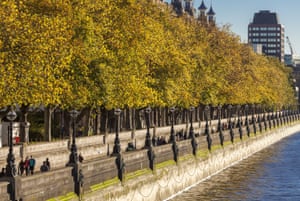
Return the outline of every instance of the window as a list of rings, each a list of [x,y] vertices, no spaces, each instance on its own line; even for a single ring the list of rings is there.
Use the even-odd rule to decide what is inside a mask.
[[[267,39],[266,38],[262,38],[261,37],[260,42],[267,42]]]
[[[261,32],[262,31],[266,31],[267,29],[267,27],[260,27]]]
[[[267,33],[260,33],[260,36],[267,36]]]

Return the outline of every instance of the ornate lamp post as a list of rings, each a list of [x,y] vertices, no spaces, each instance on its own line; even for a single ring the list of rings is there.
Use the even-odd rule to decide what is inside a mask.
[[[170,109],[171,115],[171,126],[170,139],[170,143],[174,143],[172,142],[176,141],[175,137],[174,122],[174,117],[175,107],[171,107]]]
[[[73,127],[72,138],[71,153],[69,157],[69,161],[67,165],[67,166],[71,166],[73,167],[72,174],[74,182],[74,190],[77,195],[80,196],[83,182],[83,177],[84,177],[82,172],[81,165],[78,164],[78,158],[76,142],[76,120],[78,116],[79,112],[80,111],[74,110],[72,110],[69,112],[72,119]]]
[[[245,119],[247,134],[247,136],[250,137],[250,132],[249,123],[248,116],[249,106],[247,105],[245,105],[245,113],[246,119]]]
[[[264,128],[266,132],[268,128],[267,125],[267,117],[265,113],[266,113],[265,110],[265,108],[263,108],[263,118]]]
[[[282,126],[283,125],[282,114],[282,109],[280,107],[279,112],[279,116],[278,114],[279,118],[280,124]]]
[[[123,182],[124,176],[125,167],[125,163],[121,153],[120,141],[119,136],[119,125],[120,119],[121,109],[118,108],[114,110],[114,114],[116,118],[116,133],[113,150],[112,156],[116,156],[116,163],[118,171],[118,177],[121,182]]]
[[[284,126],[286,123],[286,112],[285,107],[283,107],[282,116]]]
[[[147,148],[151,146],[152,142],[151,143],[150,128],[150,117],[151,109],[152,108],[148,107],[145,109],[146,123],[147,129],[145,143],[145,148]]]
[[[223,130],[223,129],[221,121],[221,117],[222,107],[220,104],[218,107],[218,127],[220,142],[221,146],[223,146],[224,139]]]
[[[193,127],[192,123],[193,121],[193,112],[195,109],[194,107],[190,107],[190,131],[189,136],[191,139],[191,143],[193,150],[193,155],[196,156],[197,152],[197,145],[198,145],[196,141]]]
[[[205,133],[208,145],[208,149],[211,150],[212,139],[211,139],[209,130],[208,117],[210,107],[208,106],[206,106],[205,109],[205,118],[206,122],[205,129]]]
[[[171,107],[170,109],[171,115],[171,128],[170,139],[170,143],[172,143],[173,157],[174,160],[177,164],[178,158],[178,154],[179,150],[176,142],[175,135],[174,126],[174,122],[175,118],[174,117],[175,107]]]
[[[275,116],[277,122],[277,126],[280,126],[280,120],[279,115],[279,111],[276,107]]]
[[[272,111],[272,115],[273,125],[274,129],[276,126],[276,122],[275,111]]]
[[[291,117],[290,106],[288,106],[287,115],[288,122],[290,125],[291,121]]]
[[[259,127],[259,130],[261,134],[262,132],[262,128],[261,115],[261,107],[262,106],[258,105],[259,110],[257,116],[258,116],[257,119]]]
[[[255,106],[253,103],[252,108],[252,118],[251,122],[252,120],[253,130],[253,131],[256,136],[256,119],[254,113],[255,115]]]
[[[238,125],[240,138],[242,141],[243,135],[242,127],[241,123],[240,114],[240,110],[241,106],[239,105],[237,105],[237,109],[238,119]]]
[[[190,127],[189,134],[189,138],[192,138],[193,134],[194,135],[193,120],[193,111],[196,109],[192,106],[191,105],[189,112],[190,110]]]
[[[272,127],[272,119],[270,113],[268,111],[268,118],[269,128],[271,131]]]
[[[17,183],[18,180],[16,179],[17,173],[16,167],[15,164],[15,158],[13,152],[13,122],[16,118],[17,116],[16,112],[12,109],[8,112],[6,117],[10,122],[10,124],[8,128],[8,138],[9,152],[7,156],[7,162],[5,174],[6,176],[7,177],[3,179],[9,182],[9,187],[8,192],[10,195],[10,200],[17,200],[17,192],[16,188],[18,184]]]
[[[9,152],[7,158],[6,172],[6,176],[11,177],[15,177],[17,172],[16,169],[15,162],[15,158],[13,152],[13,121],[16,119],[17,115],[15,111],[14,110],[10,110],[12,111],[9,111],[6,117],[10,121],[10,125],[8,131],[8,136]]]
[[[69,164],[76,164],[78,161],[77,149],[76,142],[76,119],[79,113],[77,110],[72,110],[71,112],[70,110],[70,115],[72,119],[73,127],[72,138],[71,153],[69,159]]]
[[[230,132],[230,138],[232,143],[234,143],[234,133],[231,119],[232,113],[231,114],[232,110],[232,105],[230,105],[228,106],[229,116],[229,123],[228,121]]]
[[[147,153],[149,161],[149,166],[152,171],[153,171],[155,166],[154,167],[155,154],[153,148],[152,150],[152,145],[150,133],[150,117],[151,109],[152,108],[148,107],[145,109],[146,119],[146,123],[147,129],[145,143],[145,149],[146,147],[148,149]],[[122,166],[123,162],[119,160],[120,164],[119,166]],[[120,178],[122,178],[121,175]],[[123,172],[122,173],[123,175]]]
[[[118,108],[116,109],[115,109],[114,113],[116,117],[116,134],[114,143],[113,152],[113,153],[111,154],[116,155],[120,154],[121,150],[120,144],[119,133],[119,122],[121,111],[122,110]]]

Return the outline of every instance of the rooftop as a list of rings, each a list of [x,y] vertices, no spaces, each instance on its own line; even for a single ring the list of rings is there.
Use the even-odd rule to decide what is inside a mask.
[[[278,14],[274,12],[270,12],[269,10],[262,10],[257,13],[255,13],[252,24],[279,24],[279,20],[277,15]]]

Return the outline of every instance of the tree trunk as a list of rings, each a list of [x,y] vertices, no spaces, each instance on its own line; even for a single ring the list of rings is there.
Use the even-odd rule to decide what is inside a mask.
[[[47,106],[46,108],[45,106],[44,113],[44,121],[45,135],[44,137],[46,141],[51,142],[52,138],[51,140],[52,126],[51,128],[52,122],[52,114],[54,110],[55,109],[51,106]]]
[[[29,128],[29,124],[27,120],[29,105],[22,105],[20,109],[21,110],[21,114],[19,118],[20,126],[20,142],[28,143],[29,141],[29,132],[26,132],[26,128],[28,126]]]
[[[136,124],[135,120],[136,116],[136,112],[135,108],[133,108],[131,109],[132,113],[131,118],[132,123],[132,127],[131,138],[132,140],[135,139]]]
[[[101,133],[101,109],[98,107],[96,110],[96,116],[95,123],[94,132],[95,130],[94,134],[96,135]]]
[[[89,108],[84,108],[80,113],[76,121],[77,127],[79,132],[83,132],[80,134],[85,135],[89,135],[90,133],[90,123],[91,113],[91,109]],[[82,122],[82,124],[80,123],[77,122]]]
[[[103,142],[103,144],[106,144],[106,140],[108,133],[108,112],[103,106],[101,109],[101,115],[102,113],[100,122],[101,124],[101,132],[104,133]]]

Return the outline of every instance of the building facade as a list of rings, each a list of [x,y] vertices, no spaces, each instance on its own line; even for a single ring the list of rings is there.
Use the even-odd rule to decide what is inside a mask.
[[[276,57],[282,62],[284,62],[284,27],[279,21],[277,14],[268,10],[264,10],[254,14],[253,20],[248,26],[248,44],[259,44],[262,46],[262,50],[263,54]]]
[[[171,0],[171,4],[176,14],[179,16],[186,14],[192,17],[197,18],[201,25],[215,25],[215,21],[216,21],[215,17],[215,13],[212,7],[212,2],[208,11],[207,12],[207,8],[205,5],[204,0],[203,0],[198,8],[198,15],[195,8],[194,9],[193,0]]]

